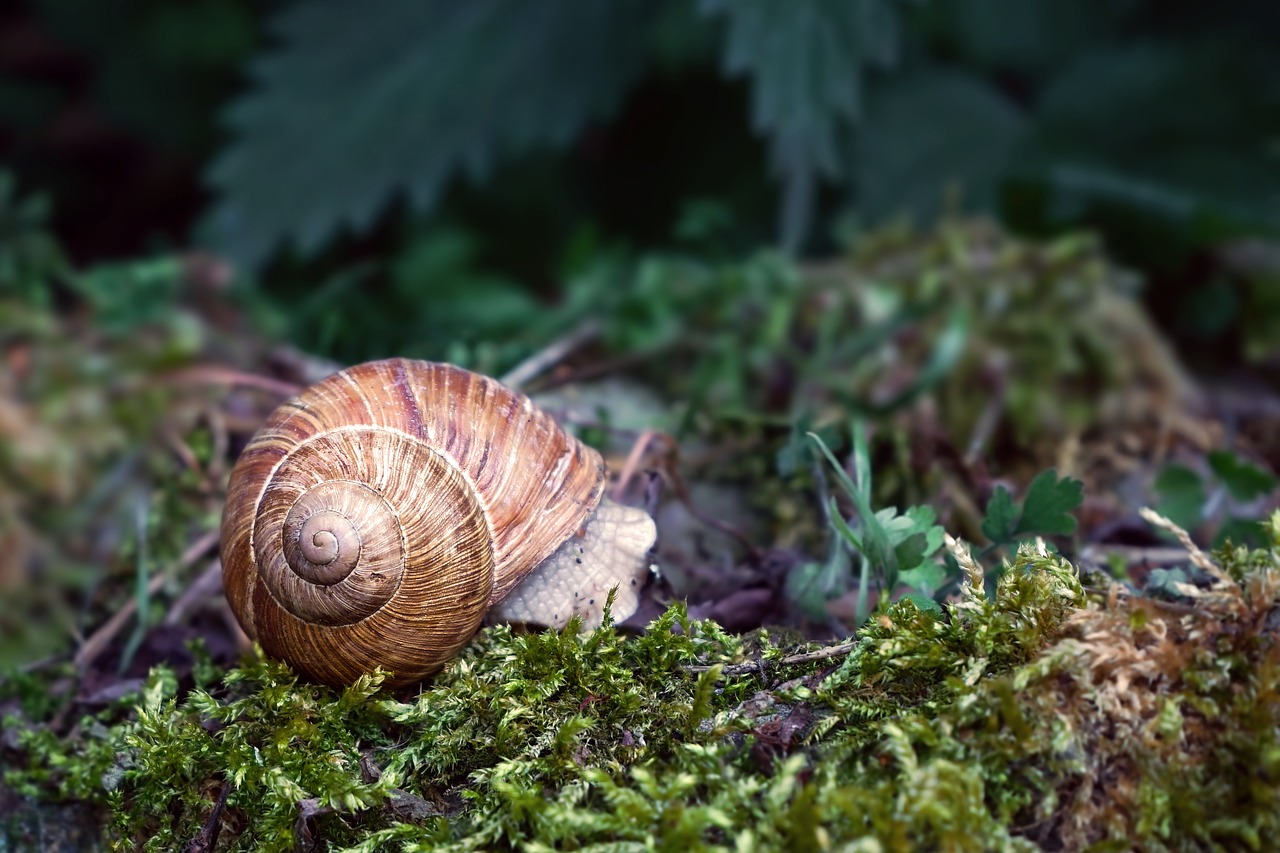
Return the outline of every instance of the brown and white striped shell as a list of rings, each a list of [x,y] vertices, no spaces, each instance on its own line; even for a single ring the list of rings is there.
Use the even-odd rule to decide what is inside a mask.
[[[388,685],[407,685],[439,669],[474,633],[486,612],[582,527],[601,501],[605,480],[604,461],[523,396],[486,377],[446,364],[393,359],[355,366],[328,377],[278,408],[248,445],[231,473],[221,541],[225,593],[242,626],[266,651],[316,681],[343,685],[379,665],[395,673]]]

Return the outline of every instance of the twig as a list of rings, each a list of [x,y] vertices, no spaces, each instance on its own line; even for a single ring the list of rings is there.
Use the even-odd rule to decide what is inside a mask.
[[[600,325],[595,319],[588,319],[577,327],[519,363],[501,378],[502,383],[512,388],[518,388],[526,384],[540,374],[561,361],[571,352],[598,336],[600,332]]]
[[[649,444],[661,434],[651,429],[645,429],[634,443],[617,481],[612,490],[612,500],[620,501],[630,481],[640,466],[640,462]]]
[[[1187,532],[1170,520],[1151,509],[1143,506],[1138,510],[1142,518],[1152,525],[1173,534],[1187,551],[1188,556],[1192,563],[1227,585],[1233,587],[1237,586],[1234,580],[1208,558],[1194,542]]]
[[[556,377],[556,385],[572,384],[617,372],[634,365],[645,363],[667,351],[661,347],[656,349],[635,351],[610,359],[604,359],[584,365],[564,375]]]
[[[226,421],[220,408],[211,405],[205,412],[212,440],[212,449],[207,474],[214,482],[220,482],[225,466],[229,450],[229,438]]]
[[[163,436],[165,442],[179,458],[185,467],[193,471],[203,479],[205,479],[205,474],[192,448],[182,438],[167,429]]]
[[[203,384],[252,387],[271,392],[287,397],[296,395],[302,389],[297,384],[214,365],[201,365],[172,371],[159,376],[159,380],[179,384]]]
[[[221,559],[214,558],[199,577],[185,588],[182,594],[175,600],[164,620],[164,625],[176,625],[181,623],[195,606],[204,599],[214,596],[221,589]]]
[[[721,671],[722,675],[729,676],[747,674],[753,672],[763,672],[768,666],[787,666],[823,660],[847,654],[857,646],[857,641],[850,640],[839,644],[822,648],[808,652],[799,653],[787,656],[775,663],[771,663],[762,659],[758,659],[743,663],[724,666]],[[709,671],[718,665],[690,665],[683,667],[687,672],[697,673]]]
[[[963,459],[965,464],[971,466],[977,461],[983,449],[987,445],[999,424],[999,420],[1004,411],[1006,390],[1005,383],[1001,382],[996,390],[988,398],[973,428]]]
[[[73,660],[77,670],[82,670],[100,655],[114,638],[133,616],[137,607],[137,600],[134,596],[128,600],[88,638],[77,652]],[[191,544],[181,556],[177,570],[183,569],[191,565],[219,541],[219,531],[209,531]],[[167,573],[158,573],[148,581],[147,589],[148,595],[155,595],[167,579]]]
[[[232,786],[229,782],[224,781],[218,798],[210,814],[201,830],[188,844],[184,849],[184,853],[202,853],[215,850],[221,827],[222,814],[228,801]]]
[[[1106,564],[1109,558],[1114,556],[1123,559],[1127,565],[1142,564],[1161,566],[1184,562],[1189,559],[1189,553],[1185,548],[1168,546],[1160,547],[1147,547],[1100,544],[1092,544],[1084,548],[1080,555],[1081,561],[1100,565]]]

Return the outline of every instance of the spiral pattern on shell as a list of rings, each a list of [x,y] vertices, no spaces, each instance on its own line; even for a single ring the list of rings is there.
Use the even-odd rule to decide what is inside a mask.
[[[487,378],[449,365],[395,359],[352,367],[321,381],[277,409],[245,449],[232,472],[222,527],[223,588],[243,628],[271,654],[314,680],[343,685],[378,665],[395,672],[390,685],[409,684],[440,668],[476,630],[485,612],[584,523],[600,501],[604,483],[603,461],[522,396]]]

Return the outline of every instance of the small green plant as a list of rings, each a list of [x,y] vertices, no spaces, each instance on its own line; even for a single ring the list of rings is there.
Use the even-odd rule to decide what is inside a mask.
[[[845,519],[836,496],[830,495],[825,509],[833,532],[829,553],[825,563],[805,563],[788,577],[787,590],[792,600],[813,618],[826,618],[824,602],[847,592],[851,582],[850,555],[856,555],[858,589],[855,612],[859,624],[869,616],[872,583],[883,595],[891,593],[901,584],[911,589],[903,595],[925,609],[938,609],[933,595],[945,585],[945,571],[932,558],[942,545],[944,534],[930,506],[912,506],[900,515],[896,507],[871,510],[872,479],[865,423],[856,420],[852,426],[853,476],[849,475],[820,436],[812,432],[807,435],[830,465],[843,494],[854,505],[856,516]]]
[[[912,506],[900,515],[896,507],[872,510],[870,456],[864,423],[856,421],[852,429],[852,477],[817,433],[807,433],[834,473],[841,492],[852,504],[856,515],[845,519],[836,495],[829,495],[825,509],[833,536],[826,561],[805,563],[788,577],[788,596],[811,618],[826,619],[825,603],[848,592],[854,578],[850,555],[857,556],[857,592],[855,615],[860,624],[871,614],[870,593],[873,587],[882,595],[910,599],[923,609],[937,611],[937,597],[959,577],[958,566],[949,554],[945,563],[935,558],[945,537],[931,506]],[[981,529],[990,541],[977,555],[983,559],[998,551],[1011,551],[1023,540],[1036,536],[1068,536],[1076,530],[1073,512],[1082,502],[1082,483],[1071,478],[1059,478],[1054,470],[1045,470],[1033,480],[1021,504],[1001,484],[989,502]]]
[[[1068,477],[1059,478],[1055,470],[1050,469],[1042,472],[1033,479],[1020,505],[1005,486],[999,484],[987,505],[982,530],[991,542],[981,551],[983,555],[1000,548],[1010,548],[1023,539],[1036,536],[1069,536],[1077,529],[1077,521],[1071,513],[1080,506],[1083,500],[1083,484],[1078,480]]]
[[[1206,460],[1206,469],[1202,472],[1180,463],[1171,463],[1165,466],[1156,477],[1153,487],[1159,498],[1158,511],[1184,529],[1192,531],[1211,529],[1215,531],[1212,540],[1214,547],[1231,541],[1241,544],[1260,544],[1264,539],[1262,521],[1247,516],[1245,506],[1275,491],[1278,483],[1276,475],[1229,450],[1219,449],[1208,453]]]

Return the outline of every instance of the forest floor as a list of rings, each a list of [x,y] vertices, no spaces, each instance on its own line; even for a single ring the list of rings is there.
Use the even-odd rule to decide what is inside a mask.
[[[615,500],[653,509],[659,533],[653,578],[634,617],[589,634],[487,628],[435,680],[406,690],[379,690],[379,675],[341,691],[309,684],[255,652],[222,594],[218,528],[229,469],[274,407],[341,366],[264,340],[222,288],[217,262],[198,256],[85,272],[69,293],[36,290],[0,300],[0,593],[9,603],[1,617],[0,850],[74,850],[92,843],[152,849],[833,849],[1252,849],[1280,830],[1280,487],[1280,393],[1266,381],[1275,352],[1252,340],[1253,367],[1211,380],[1196,376],[1134,298],[1131,278],[1084,236],[1025,242],[982,222],[950,222],[931,234],[886,231],[824,265],[799,266],[767,255],[735,263],[655,258],[608,313],[577,319],[495,372],[605,454]]]

